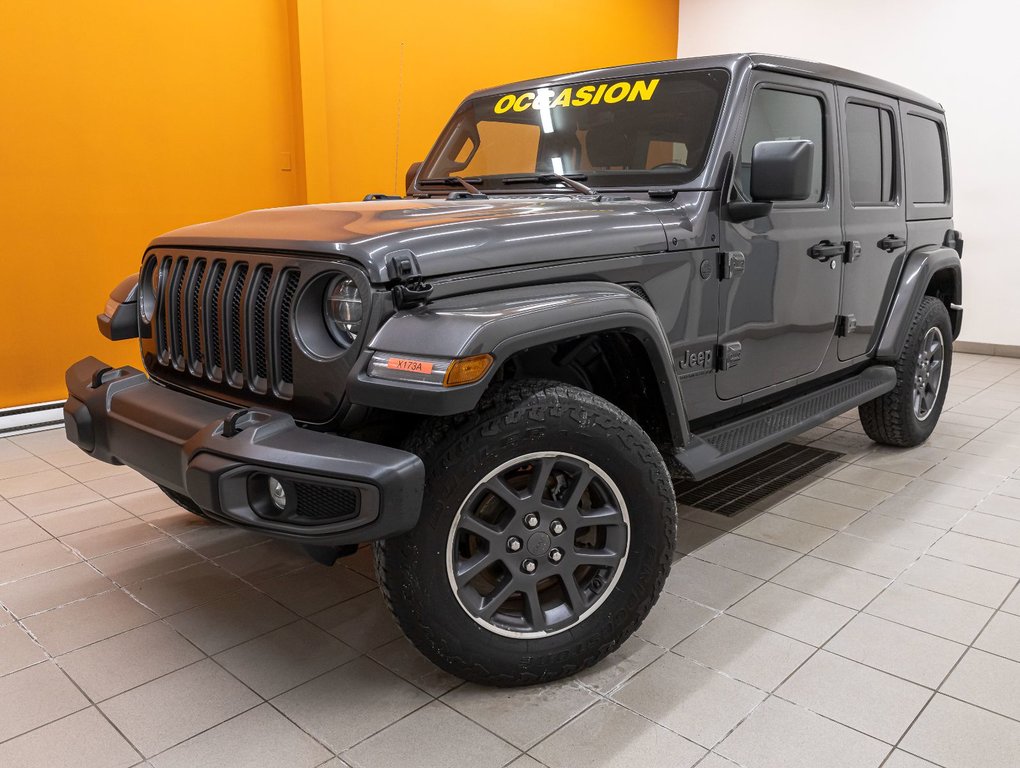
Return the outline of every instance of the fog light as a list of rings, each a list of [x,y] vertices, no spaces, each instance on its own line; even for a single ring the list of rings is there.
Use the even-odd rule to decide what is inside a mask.
[[[282,483],[274,477],[269,477],[268,482],[268,487],[273,504],[280,510],[284,510],[287,504],[286,493]]]

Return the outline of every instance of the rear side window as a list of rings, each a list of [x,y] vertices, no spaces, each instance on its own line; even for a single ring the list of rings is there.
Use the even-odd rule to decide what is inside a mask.
[[[848,153],[848,173],[851,202],[856,205],[869,205],[886,203],[894,200],[895,163],[892,113],[887,109],[864,104],[848,103],[846,109],[846,130]]]
[[[823,194],[824,132],[823,105],[821,99],[811,95],[760,87],[754,92],[740,153],[740,162],[737,185],[745,198],[749,198],[751,157],[754,145],[761,141],[803,139],[812,141],[814,145],[813,162],[812,191],[806,202],[821,201]]]
[[[905,119],[904,127],[907,150],[907,182],[910,200],[915,203],[943,203],[947,201],[948,183],[946,168],[945,145],[942,126],[935,121],[918,115],[908,114]]]

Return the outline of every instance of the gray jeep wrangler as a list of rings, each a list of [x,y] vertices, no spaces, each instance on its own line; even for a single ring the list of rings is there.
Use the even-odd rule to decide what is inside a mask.
[[[97,459],[132,466],[197,515],[299,544],[326,564],[372,541],[381,590],[405,633],[437,665],[464,678],[497,686],[536,683],[578,672],[617,648],[649,614],[670,568],[678,526],[672,479],[711,476],[855,406],[871,439],[892,446],[917,446],[932,432],[943,406],[961,318],[961,236],[954,230],[946,124],[939,103],[893,84],[829,66],[762,55],[733,55],[645,64],[553,77],[476,92],[461,104],[427,157],[408,171],[406,196],[368,195],[364,201],[257,211],[161,235],[144,251],[139,273],[117,286],[98,325],[112,339],[138,338],[145,372],[84,358],[67,371],[66,429],[68,438]]]

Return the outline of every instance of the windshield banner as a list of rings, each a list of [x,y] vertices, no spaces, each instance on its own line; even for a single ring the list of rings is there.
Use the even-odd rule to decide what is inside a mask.
[[[561,89],[545,88],[518,94],[509,94],[502,96],[496,103],[493,111],[497,114],[504,114],[512,110],[516,112],[524,112],[529,109],[541,110],[568,107],[580,107],[605,103],[612,104],[621,102],[651,101],[659,82],[659,78],[649,80],[623,81],[610,84],[586,85],[574,88],[570,86]]]

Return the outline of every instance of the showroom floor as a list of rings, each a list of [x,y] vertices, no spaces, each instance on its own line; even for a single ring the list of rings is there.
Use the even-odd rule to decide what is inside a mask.
[[[13,766],[472,766],[678,766],[772,768],[859,766],[1015,766],[1020,764],[1020,415],[1020,361],[958,354],[946,412],[927,446],[905,451],[881,449],[866,440],[851,413],[804,437],[845,454],[842,460],[735,519],[683,508],[677,562],[652,616],[616,654],[578,678],[542,688],[496,691],[462,683],[432,667],[404,642],[375,588],[367,550],[329,570],[286,547],[192,517],[133,472],[93,461],[51,431],[0,440],[0,672],[0,765]]]

